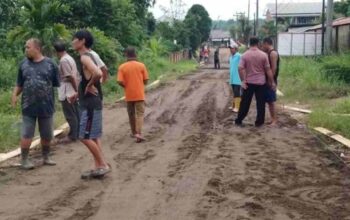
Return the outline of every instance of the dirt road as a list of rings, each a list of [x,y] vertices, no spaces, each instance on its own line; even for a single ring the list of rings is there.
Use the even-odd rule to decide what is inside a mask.
[[[145,127],[145,135],[148,141],[138,145],[130,138],[125,105],[107,106],[104,111],[104,135],[103,139],[104,151],[113,170],[111,174],[103,180],[80,181],[80,173],[88,168],[92,161],[87,150],[81,143],[55,147],[54,156],[58,163],[56,167],[42,167],[28,172],[20,171],[14,168],[5,169],[0,172],[0,219],[45,219],[148,220],[191,220],[274,219],[281,220],[288,219],[327,220],[350,219],[350,174],[339,168],[333,160],[327,159],[329,155],[321,150],[320,145],[308,131],[284,113],[280,114],[281,128],[253,128],[254,108],[246,121],[248,126],[244,128],[233,127],[233,114],[228,109],[231,99],[231,92],[227,82],[227,70],[200,69],[194,74],[163,84],[159,88],[148,93]]]

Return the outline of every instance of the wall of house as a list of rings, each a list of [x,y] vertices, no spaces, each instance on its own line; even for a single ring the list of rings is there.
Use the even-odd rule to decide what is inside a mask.
[[[322,37],[321,33],[309,32],[310,33],[305,32],[307,33],[279,33],[278,36],[278,44],[277,48],[278,50],[280,55],[285,56],[312,56],[321,54],[321,41]]]
[[[338,38],[336,38],[336,29],[337,28],[333,29],[333,43],[334,47],[333,47],[337,52],[341,52],[348,51],[350,48],[350,25],[344,25],[346,26],[341,26],[337,27],[338,29]]]

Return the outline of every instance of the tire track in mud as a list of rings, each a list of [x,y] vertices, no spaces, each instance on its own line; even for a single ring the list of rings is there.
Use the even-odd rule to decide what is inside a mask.
[[[349,216],[350,206],[346,207],[345,201],[349,198],[350,188],[345,189],[343,184],[350,185],[345,181],[336,177],[337,170],[330,171],[317,149],[317,143],[305,142],[304,138],[294,134],[283,137],[275,137],[275,143],[266,139],[267,131],[252,129],[256,134],[243,129],[239,130],[234,129],[226,133],[218,148],[220,153],[216,157],[215,163],[216,167],[203,195],[202,199],[198,204],[195,212],[197,220],[210,219],[324,219],[344,219]],[[305,155],[315,161],[324,161],[317,164],[301,159]],[[235,136],[234,132],[242,132],[236,138],[240,140],[240,144],[233,145]],[[299,153],[296,149],[301,146],[308,146]],[[312,168],[312,172],[306,172]]]
[[[89,184],[82,182],[68,188],[60,194],[57,195],[57,197],[47,202],[44,206],[39,208],[39,210],[32,210],[36,212],[35,213],[23,215],[17,219],[37,220],[46,219],[58,219],[81,220],[86,219],[94,215],[95,212],[99,209],[104,191],[99,189],[98,192],[91,192],[86,195],[86,191],[89,187]],[[108,184],[109,181],[104,180],[105,184]]]

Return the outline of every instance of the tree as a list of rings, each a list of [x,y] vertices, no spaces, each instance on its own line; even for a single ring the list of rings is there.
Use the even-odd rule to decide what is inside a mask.
[[[275,21],[265,21],[265,22],[261,27],[259,30],[259,37],[263,38],[267,37],[276,36],[276,26],[274,22]]]
[[[200,36],[200,40],[201,42],[205,41],[209,39],[212,23],[212,21],[210,17],[209,18],[209,14],[203,6],[198,4],[196,4],[192,6],[187,13],[186,18],[185,16],[185,21],[191,19],[197,20],[194,22],[196,25],[197,26],[193,29],[198,29]]]
[[[13,43],[16,42],[23,44],[26,40],[32,37],[36,37],[42,41],[44,46],[43,50],[46,55],[51,55],[53,51],[52,46],[53,42],[59,38],[67,38],[71,35],[63,24],[55,22],[55,18],[62,12],[66,12],[69,8],[58,0],[24,0],[20,12],[20,17],[21,25],[17,26],[8,33],[8,40]]]
[[[147,21],[147,33],[149,36],[153,34],[155,32],[156,28],[156,19],[154,17],[153,13],[149,12],[148,11],[146,19]]]
[[[342,16],[350,16],[350,0],[340,0],[342,1],[338,1],[334,3],[334,12],[341,15]]]
[[[185,12],[185,7],[186,5],[183,0],[170,0],[170,5],[168,8],[163,6],[161,6],[161,9],[166,17],[170,18],[173,21],[178,20],[182,20],[184,17],[186,13]]]
[[[199,27],[199,19],[197,15],[188,15],[185,20],[184,23],[187,33],[189,44],[193,51],[197,50],[200,45],[202,42],[202,36]]]
[[[132,0],[130,1],[134,4],[135,8],[136,15],[139,21],[143,21],[143,20],[145,17],[147,10],[150,6],[154,5],[156,1],[154,0]]]

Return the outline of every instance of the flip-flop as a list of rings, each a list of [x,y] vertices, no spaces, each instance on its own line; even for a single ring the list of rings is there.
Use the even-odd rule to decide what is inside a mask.
[[[111,172],[111,169],[109,168],[98,168],[91,173],[91,177],[96,178],[103,178],[107,173]]]
[[[93,174],[94,170],[87,170],[89,171],[84,171],[81,175],[81,179],[88,180],[86,179],[91,179],[92,177],[92,172]]]

